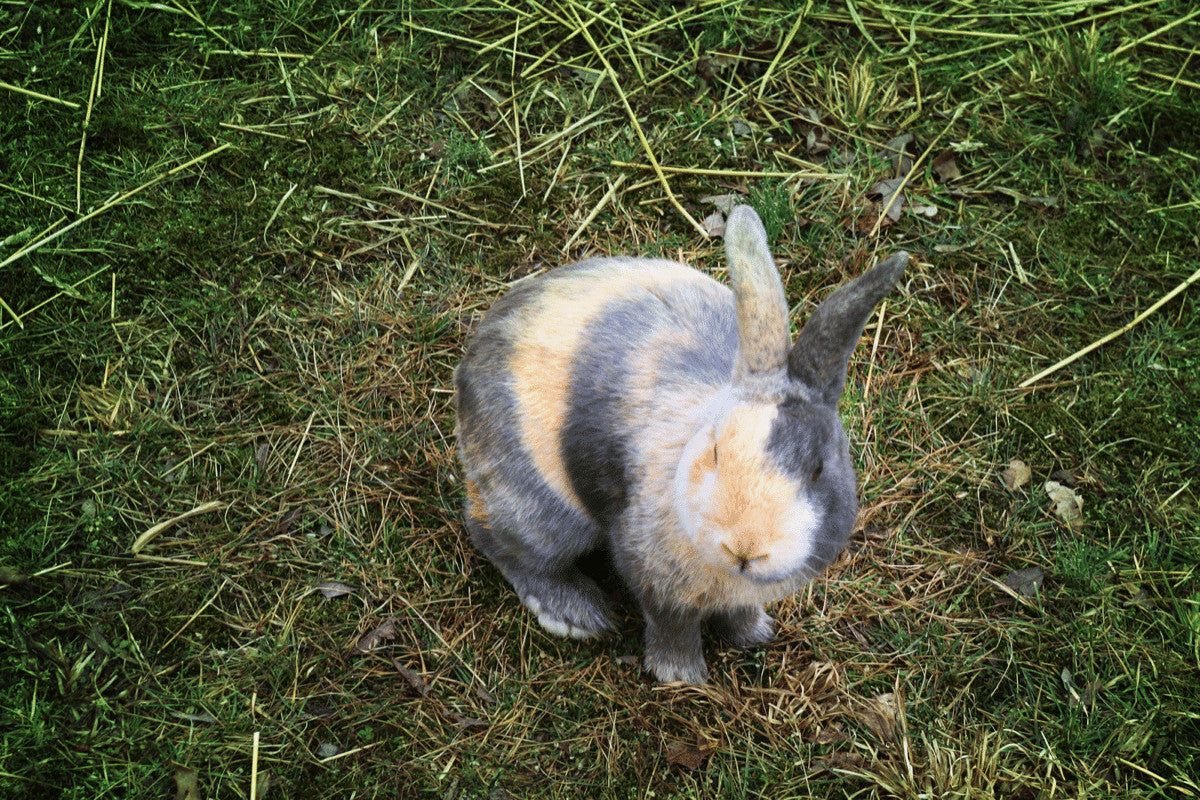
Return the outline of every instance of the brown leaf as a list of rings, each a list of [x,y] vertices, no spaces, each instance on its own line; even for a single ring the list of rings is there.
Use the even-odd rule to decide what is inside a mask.
[[[485,727],[489,726],[487,722],[479,719],[468,717],[451,710],[444,710],[443,714],[454,722],[455,725],[461,729],[466,730],[472,728]]]
[[[904,721],[904,713],[902,702],[898,700],[895,694],[890,692],[879,695],[863,704],[856,713],[857,718],[865,724],[876,736],[881,743],[887,746],[895,746],[903,735]]]
[[[404,666],[397,659],[393,658],[392,662],[397,670],[406,681],[419,695],[423,697],[431,691],[431,688],[422,676],[417,672]]]
[[[886,211],[887,217],[893,222],[898,222],[906,199],[902,189],[904,182],[904,178],[893,178],[880,181],[872,187],[870,194],[876,194],[882,197],[882,204]]]
[[[1007,574],[1004,579],[1004,583],[1010,588],[1016,591],[1021,595],[1027,597],[1036,596],[1044,583],[1045,575],[1043,568],[1039,566],[1034,566],[1029,568],[1014,570]]]
[[[1047,481],[1044,487],[1053,505],[1054,514],[1061,520],[1074,530],[1081,530],[1084,524],[1083,509],[1083,498],[1073,490],[1055,481]]]
[[[352,649],[352,653],[369,654],[386,642],[395,639],[398,635],[395,618],[389,618],[359,640]]]
[[[202,796],[199,788],[197,771],[189,767],[175,763],[175,781],[176,787],[175,800],[202,800]]]
[[[895,170],[894,174],[898,176],[905,176],[913,169],[913,160],[907,153],[907,146],[915,139],[911,133],[905,133],[895,137],[886,144],[881,155],[888,157]]]
[[[334,580],[319,582],[316,587],[322,594],[325,598],[330,599],[350,594],[356,591],[356,588],[344,583]]]
[[[255,452],[255,459],[260,469],[265,470],[268,466],[271,450],[271,446],[269,442],[260,445]]]
[[[935,176],[939,183],[944,183],[961,178],[961,173],[956,163],[956,155],[953,150],[947,149],[940,153],[933,161],[931,166]]]
[[[723,237],[725,230],[725,216],[719,211],[715,211],[703,219],[702,224],[709,236],[716,237]]]
[[[716,749],[716,745],[703,739],[698,733],[695,742],[691,743],[684,741],[672,740],[667,743],[664,755],[667,763],[679,766],[692,771],[700,769],[704,762]]]
[[[1007,489],[1014,490],[1020,488],[1030,481],[1031,475],[1031,470],[1024,462],[1018,459],[1012,459],[1007,467],[1001,474],[1001,478]]]
[[[712,195],[701,198],[700,202],[706,204],[711,204],[715,206],[717,210],[725,214],[729,214],[735,206],[742,202],[742,195],[737,193],[726,193],[728,194]]]

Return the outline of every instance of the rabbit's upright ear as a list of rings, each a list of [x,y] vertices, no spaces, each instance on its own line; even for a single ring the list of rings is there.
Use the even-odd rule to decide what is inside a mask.
[[[849,358],[875,305],[889,292],[904,271],[909,258],[907,252],[899,252],[837,290],[821,303],[805,324],[788,356],[788,376],[816,393],[816,399],[831,404],[835,403],[843,390]]]
[[[788,343],[788,311],[783,286],[768,246],[766,234],[760,219],[750,205],[739,205],[728,216],[724,235],[729,275],[735,297],[738,324],[739,350],[734,373],[736,380],[781,369],[785,365]]]

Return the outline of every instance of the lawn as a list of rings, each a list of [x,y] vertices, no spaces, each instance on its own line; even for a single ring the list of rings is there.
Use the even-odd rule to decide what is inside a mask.
[[[0,34],[0,789],[3,797],[350,798],[1200,798],[1200,20],[1191,1],[910,0],[784,3],[690,2],[284,0],[5,2]],[[855,353],[841,410],[859,472],[861,511],[852,543],[827,574],[772,609],[781,631],[772,644],[743,652],[706,639],[708,686],[655,685],[640,671],[641,617],[616,580],[607,581],[622,616],[613,637],[584,643],[549,637],[466,538],[450,376],[472,327],[512,280],[590,255],[624,253],[677,258],[726,280],[716,214],[727,195],[754,204],[766,222],[797,326],[833,288],[900,248],[913,254],[902,282],[871,319]]]

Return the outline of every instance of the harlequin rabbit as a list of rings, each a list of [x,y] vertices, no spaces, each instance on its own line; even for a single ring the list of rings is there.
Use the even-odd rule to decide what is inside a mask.
[[[724,238],[732,290],[688,266],[663,260],[623,257],[590,259],[515,283],[478,325],[455,375],[458,444],[465,473],[467,526],[474,542],[514,586],[523,604],[554,635],[588,639],[612,628],[609,604],[599,587],[576,566],[580,556],[603,546],[645,615],[645,668],[661,682],[703,683],[708,675],[701,647],[701,624],[708,620],[736,646],[760,645],[774,637],[774,624],[762,606],[792,593],[834,561],[850,534],[857,512],[855,476],[836,407],[850,356],[873,308],[899,278],[909,257],[901,251],[835,292],[819,306],[791,346],[784,290],[757,214],[744,204],[730,213]]]

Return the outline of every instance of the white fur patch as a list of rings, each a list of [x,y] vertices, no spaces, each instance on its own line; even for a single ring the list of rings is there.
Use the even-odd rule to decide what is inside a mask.
[[[806,497],[799,497],[790,505],[779,518],[779,537],[770,550],[769,557],[761,562],[762,572],[768,575],[779,576],[790,574],[801,566],[812,552],[815,539],[819,532],[822,520],[821,511]],[[751,563],[749,569],[754,572],[760,563]]]

